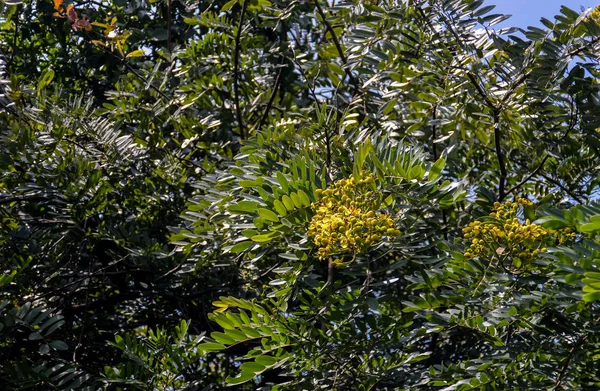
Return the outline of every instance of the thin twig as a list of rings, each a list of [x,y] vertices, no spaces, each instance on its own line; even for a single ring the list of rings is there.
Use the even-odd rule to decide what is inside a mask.
[[[571,348],[559,375],[556,381],[555,385],[553,389],[558,389],[561,385],[569,365],[575,354],[578,348],[581,347],[586,340],[588,338],[589,334],[587,334],[579,340],[576,344],[576,345]]]
[[[45,297],[51,296],[56,293],[63,290],[68,287],[77,284],[93,277],[101,273],[106,270],[115,266],[130,256],[126,255],[115,262],[104,267],[99,269],[94,272],[92,272],[85,276],[61,286],[58,288],[46,293],[39,295],[35,297],[30,301],[35,301],[41,299]]]
[[[600,42],[600,37],[596,37],[590,41],[588,45],[584,45],[581,47],[577,49],[571,51],[566,54],[569,56],[575,56],[579,54],[589,47],[590,46],[592,46],[599,42]]]
[[[318,103],[319,101],[315,91],[314,82],[312,85],[302,66],[299,62],[296,55],[295,50],[291,49],[294,57],[294,62],[298,68],[301,74],[306,81],[307,87],[315,102]],[[327,150],[326,165],[328,174],[331,174],[331,152],[330,139],[329,128],[325,124],[324,130],[326,141],[326,152]],[[317,105],[317,110],[319,110],[318,107]]]
[[[545,163],[551,155],[546,154],[538,166],[533,172],[520,182],[518,184],[506,191],[506,195],[508,195],[512,193],[520,188],[539,172],[543,167]]]
[[[276,77],[267,106],[266,107],[256,129],[258,130],[262,128],[267,118],[268,114],[272,107],[277,91],[284,69],[283,65],[284,59],[282,56],[280,63],[280,68]]]
[[[506,166],[505,165],[503,152],[501,146],[501,132],[499,114],[499,110],[495,110],[493,118],[494,120],[494,131],[495,147],[495,151],[498,161],[500,167],[499,190],[499,201],[502,202],[506,195],[505,192],[505,188],[507,176]]]
[[[81,325],[81,329],[79,334],[78,341],[73,353],[72,360],[77,363],[77,353],[78,349],[82,346],[82,341],[85,329],[87,319],[88,319],[89,312],[85,312],[83,318]],[[89,287],[89,279],[87,283],[89,289],[86,289],[86,294],[85,305],[87,306],[89,303],[90,294]],[[88,273],[90,276],[93,272],[92,271],[94,263],[90,262],[89,264]]]
[[[320,102],[319,101],[315,90],[314,83],[311,85],[310,81],[298,59],[297,58],[296,54],[294,49],[292,47],[292,53],[294,57],[294,62],[298,68],[301,74],[305,80],[309,91],[316,103]],[[292,36],[294,36],[293,33]]]
[[[162,91],[151,83],[150,83],[129,64],[124,57],[117,55],[107,48],[102,46],[106,53],[110,54],[117,59],[120,60],[123,65],[135,76],[165,99],[177,106],[179,105],[175,102],[172,102],[172,98],[168,96]]]
[[[207,6],[205,10],[200,13],[203,14],[204,14],[212,9],[214,5],[215,1],[216,0],[212,0],[210,4]]]
[[[245,137],[245,132],[240,105],[239,78],[239,60],[241,47],[240,42],[242,30],[243,29],[244,17],[248,6],[249,0],[244,0],[242,7],[238,24],[238,27],[235,39],[234,62],[234,97],[236,114],[238,122],[239,130],[239,135],[243,140]]]
[[[532,72],[525,72],[517,79],[503,97],[500,104],[504,105],[516,90],[527,78],[531,73]]]
[[[526,183],[540,171],[551,155],[547,153],[542,160],[536,169],[528,176],[516,185],[507,191],[505,195],[508,195],[522,187]],[[577,122],[578,110],[574,113],[572,112],[578,108],[574,108],[574,104],[571,99],[571,117],[569,122],[569,126],[566,131],[564,135],[559,139],[558,144],[562,142],[568,137],[570,133],[574,128]]]
[[[170,102],[173,103],[178,106],[175,102],[172,102],[171,98],[168,96],[162,91],[151,83],[147,83],[149,82],[141,75],[123,58],[122,57],[122,62],[129,71],[131,72],[142,81],[161,96],[165,99],[166,99]]]
[[[541,176],[547,180],[551,182],[557,186],[566,193],[573,199],[579,203],[580,204],[584,204],[584,202],[581,198],[576,195],[567,187],[558,181],[551,177],[547,175],[542,173]]]
[[[344,66],[344,70],[346,74],[357,91],[360,90],[360,85],[350,70],[348,66],[348,62],[340,43],[340,42],[332,26],[328,20],[319,2],[319,0],[315,0],[315,4],[318,12],[322,19],[327,29],[330,33],[335,46],[342,61]]]
[[[496,105],[492,102],[487,93],[479,83],[471,72],[467,70],[464,71],[467,73],[467,76],[477,91],[482,98],[491,109],[495,111],[497,110]]]

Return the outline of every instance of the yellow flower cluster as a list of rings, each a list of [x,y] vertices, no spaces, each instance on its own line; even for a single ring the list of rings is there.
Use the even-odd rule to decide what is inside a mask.
[[[317,189],[319,201],[311,205],[315,213],[309,225],[308,235],[319,248],[317,255],[319,259],[323,260],[336,255],[354,254],[362,252],[384,237],[398,236],[401,232],[396,229],[394,221],[390,215],[377,212],[381,202],[381,197],[374,189],[375,178],[373,174],[357,179],[352,176],[337,182],[325,190]],[[338,260],[333,263],[339,266],[343,263]]]
[[[589,15],[588,14],[587,20],[592,20],[599,24],[600,24],[600,5],[599,5],[595,7]]]
[[[521,207],[534,205],[531,201],[517,197],[516,202],[494,203],[494,210],[490,215],[491,219],[473,222],[463,229],[464,237],[472,241],[464,254],[466,258],[485,257],[492,257],[496,255],[504,259],[512,261],[512,265],[517,268],[529,264],[542,252],[547,251],[544,245],[549,242],[559,244],[575,235],[570,229],[558,230],[550,229],[531,223],[527,218],[523,223],[517,216]]]

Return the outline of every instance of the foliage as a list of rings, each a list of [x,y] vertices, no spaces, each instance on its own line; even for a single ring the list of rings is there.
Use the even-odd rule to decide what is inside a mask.
[[[349,1],[340,3],[251,0],[211,1],[44,1],[4,1],[0,18],[0,170],[0,375],[8,389],[217,390],[229,385],[236,389],[307,390],[322,389],[403,390],[598,389],[600,373],[596,362],[600,348],[600,207],[597,203],[600,165],[599,69],[600,27],[597,8],[577,12],[564,6],[554,20],[541,19],[544,28],[498,28],[508,19],[480,0]]]

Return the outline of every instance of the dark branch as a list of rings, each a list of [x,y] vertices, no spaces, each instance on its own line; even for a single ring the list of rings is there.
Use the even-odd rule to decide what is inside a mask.
[[[516,90],[527,78],[530,74],[530,72],[525,72],[515,81],[511,87],[504,96],[501,103],[504,105]]]
[[[586,340],[588,338],[589,334],[581,338],[576,344],[576,345],[571,348],[559,375],[557,379],[555,384],[554,389],[558,389],[561,385],[563,381],[565,375],[570,363],[575,355],[577,349],[581,347]]]
[[[467,75],[467,76],[479,94],[486,103],[492,110],[497,111],[496,105],[491,100],[488,95],[483,88],[476,79],[474,75],[470,71],[466,70],[465,71]]]
[[[501,139],[502,135],[500,125],[499,110],[494,110],[494,131],[495,147],[495,151],[498,161],[500,169],[499,188],[499,201],[502,202],[506,195],[505,190],[507,176],[506,165],[505,167],[504,157],[501,145]]]
[[[518,184],[506,191],[506,195],[508,195],[512,193],[520,188],[525,184],[532,178],[539,173],[550,156],[547,153],[538,166],[533,172],[520,182]]]
[[[583,46],[579,48],[567,53],[568,56],[574,56],[578,55],[585,50],[599,42],[600,42],[600,37],[597,37],[593,39],[586,45],[583,45]]]
[[[264,111],[262,116],[256,129],[261,129],[265,122],[267,118],[268,114],[272,107],[283,72],[284,68],[283,66],[280,68],[275,80],[267,106]],[[282,57],[281,65],[283,64],[283,59]]]

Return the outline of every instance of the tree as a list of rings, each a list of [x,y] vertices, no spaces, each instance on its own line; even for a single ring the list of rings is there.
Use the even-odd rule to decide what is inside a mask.
[[[598,185],[598,51],[600,26],[597,10],[574,11],[564,6],[553,21],[542,19],[545,28],[496,28],[508,18],[480,1],[279,2],[234,0],[226,2],[95,2],[67,4],[29,1],[6,3],[0,49],[6,56],[7,82],[3,86],[0,200],[2,269],[0,319],[0,373],[10,389],[219,389],[230,383],[238,389],[429,389],[433,390],[504,389],[596,389],[600,375],[594,362],[600,348],[598,206],[595,202]]]

